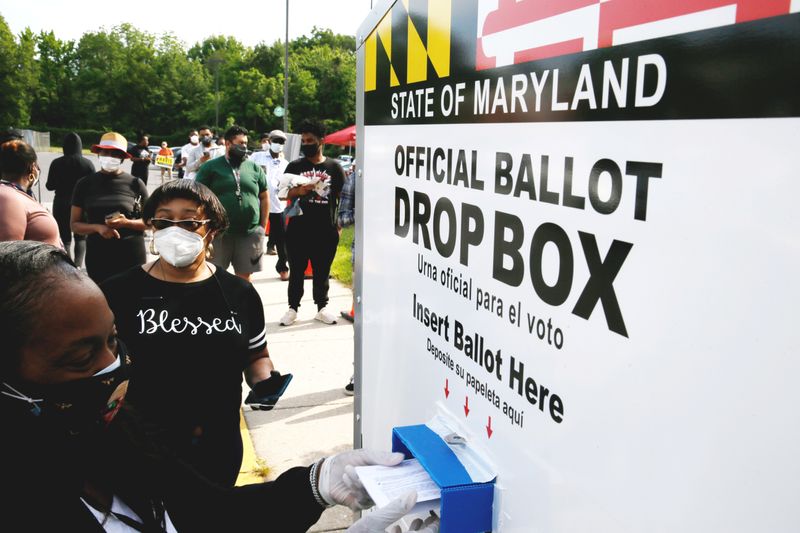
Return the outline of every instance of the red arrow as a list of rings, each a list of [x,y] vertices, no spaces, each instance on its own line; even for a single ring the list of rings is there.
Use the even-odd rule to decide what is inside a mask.
[[[491,427],[491,416],[489,416],[488,419],[488,425],[486,426],[488,438],[491,438],[493,431]]]
[[[446,398],[450,397],[449,396],[449,392],[450,392],[448,387],[449,383],[449,381],[450,380],[446,379],[445,390],[444,388]]]
[[[465,407],[464,405],[465,416],[468,416],[470,411],[468,403],[468,397],[466,397],[465,400]]]

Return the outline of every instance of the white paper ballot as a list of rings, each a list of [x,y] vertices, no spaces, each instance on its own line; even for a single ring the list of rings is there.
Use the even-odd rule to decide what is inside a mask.
[[[382,507],[392,500],[404,495],[412,490],[416,490],[419,502],[435,500],[441,497],[439,488],[416,458],[402,461],[399,465],[393,467],[379,466],[360,466],[355,469],[364,487],[378,507]]]

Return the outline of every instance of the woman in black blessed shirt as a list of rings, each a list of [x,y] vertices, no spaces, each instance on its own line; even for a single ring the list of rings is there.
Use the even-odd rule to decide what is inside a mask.
[[[133,266],[144,264],[146,256],[143,233],[146,228],[140,214],[142,203],[147,200],[148,194],[145,184],[139,179],[121,170],[122,161],[128,157],[126,139],[121,135],[112,132],[103,135],[99,144],[92,146],[91,150],[99,155],[101,170],[78,181],[72,198],[71,223],[73,232],[87,236],[86,265],[89,276],[98,283]]]
[[[239,423],[242,371],[255,395],[269,388],[272,371],[280,381],[269,357],[262,301],[253,286],[206,261],[207,251],[215,235],[227,227],[227,216],[218,199],[207,187],[192,180],[179,180],[164,185],[155,191],[143,208],[143,219],[155,229],[153,241],[159,260],[129,270],[108,280],[101,286],[115,315],[120,337],[130,346],[134,361],[134,384],[128,398],[148,421],[158,428],[166,445],[210,479],[227,486],[235,484],[242,462],[242,444]]]

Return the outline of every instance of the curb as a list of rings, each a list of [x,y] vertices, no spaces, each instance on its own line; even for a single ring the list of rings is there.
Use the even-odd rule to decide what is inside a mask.
[[[249,430],[244,417],[242,409],[240,409],[240,428],[243,447],[243,455],[242,464],[239,475],[236,482],[236,486],[240,486],[248,484],[261,483],[265,481],[265,478],[255,472],[260,468],[258,460]]]

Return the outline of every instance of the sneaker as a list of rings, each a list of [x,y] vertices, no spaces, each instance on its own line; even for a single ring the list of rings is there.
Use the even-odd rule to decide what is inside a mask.
[[[348,396],[353,396],[354,394],[354,377],[351,376],[349,383],[344,387],[344,394]]]
[[[288,326],[292,324],[296,321],[297,317],[297,311],[290,307],[283,316],[280,321],[280,325],[284,326]]]
[[[327,324],[337,324],[337,317],[328,310],[326,306],[325,308],[320,309],[316,315],[314,319]]]

